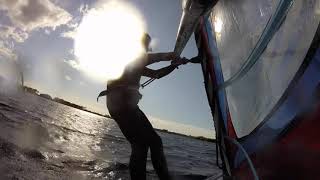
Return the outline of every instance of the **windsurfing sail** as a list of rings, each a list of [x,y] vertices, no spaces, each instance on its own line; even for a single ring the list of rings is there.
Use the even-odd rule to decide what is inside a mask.
[[[320,38],[320,2],[316,0],[277,0],[273,1],[255,0],[229,1],[225,0],[213,1],[189,0],[185,4],[189,5],[184,10],[177,38],[176,49],[183,48],[191,33],[195,33],[195,38],[199,52],[208,101],[211,108],[216,130],[216,136],[220,154],[223,163],[222,167],[226,176],[231,176],[237,179],[320,179],[320,175],[317,171],[320,164],[320,134],[316,132],[320,129]],[[188,14],[197,14],[197,16],[188,16]],[[212,2],[206,4],[202,2]]]

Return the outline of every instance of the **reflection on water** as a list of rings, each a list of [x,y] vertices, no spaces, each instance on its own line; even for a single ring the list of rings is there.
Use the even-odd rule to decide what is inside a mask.
[[[129,179],[128,166],[130,151],[130,147],[122,135],[115,122],[112,120],[46,100],[42,98],[28,94],[21,94],[14,97],[0,96],[0,152],[7,158],[5,162],[9,168],[12,164],[12,170],[4,173],[6,177],[11,177],[15,176],[27,179],[37,177],[36,179],[80,179],[125,179]],[[207,176],[211,176],[220,173],[215,166],[215,157],[214,144],[172,134],[160,133],[162,137],[170,171],[174,174],[178,174],[186,179],[202,179]],[[151,160],[149,157],[147,167],[149,179],[157,179],[151,164]],[[18,172],[16,164],[21,163],[21,156],[25,165],[22,163],[19,168],[25,170],[29,166],[33,168],[26,173],[23,171]],[[6,146],[10,147],[9,150],[3,150]],[[12,151],[14,155],[7,155]],[[0,165],[0,174],[3,170]]]

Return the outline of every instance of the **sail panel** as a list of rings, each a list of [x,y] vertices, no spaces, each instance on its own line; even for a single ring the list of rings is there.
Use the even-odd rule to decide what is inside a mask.
[[[294,82],[292,82],[279,103],[270,114],[270,119],[265,123],[251,135],[246,137],[240,141],[242,145],[250,155],[260,176],[269,179],[274,179],[280,175],[286,179],[294,179],[300,176],[304,179],[317,179],[320,177],[318,171],[320,154],[320,147],[318,143],[319,139],[318,135],[320,112],[320,58],[319,39],[320,34],[319,32],[315,50],[311,49],[311,57],[307,57],[295,77]],[[238,150],[235,155],[233,165],[235,174],[242,178],[250,176],[247,164],[244,155]],[[300,169],[301,171],[295,173],[294,169]]]
[[[248,73],[243,78],[226,88],[227,98],[232,121],[235,130],[238,137],[242,137],[249,134],[262,123],[266,116],[275,105],[290,83],[300,66],[310,46],[319,22],[319,8],[316,0],[307,0],[305,1],[294,1],[292,6],[284,22],[267,47],[258,61]],[[275,10],[279,1],[263,1],[245,0],[243,1],[219,1],[213,10],[210,17],[213,33],[216,38],[223,74],[226,80],[236,73],[247,58],[253,49],[269,19]]]

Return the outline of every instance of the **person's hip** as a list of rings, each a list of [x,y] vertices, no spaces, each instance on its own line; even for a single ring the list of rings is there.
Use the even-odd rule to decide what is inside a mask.
[[[126,113],[122,111],[126,111],[130,109],[136,109],[140,100],[142,97],[138,90],[136,91],[110,91],[107,96],[107,107],[110,113],[110,114],[121,113]]]

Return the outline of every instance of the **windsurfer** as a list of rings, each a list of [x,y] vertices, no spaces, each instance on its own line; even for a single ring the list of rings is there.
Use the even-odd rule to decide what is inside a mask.
[[[117,123],[125,137],[130,142],[132,151],[131,154],[129,166],[130,174],[132,180],[142,180],[146,179],[146,164],[148,149],[150,148],[153,167],[161,180],[169,180],[170,178],[166,161],[163,149],[162,141],[160,137],[153,128],[147,117],[139,108],[138,103],[142,96],[139,92],[140,82],[141,76],[145,76],[158,79],[163,77],[169,74],[180,65],[185,63],[183,60],[172,52],[166,53],[147,53],[152,38],[147,34],[145,34],[142,39],[143,47],[145,48],[145,52],[142,56],[126,66],[124,73],[119,79],[107,82],[107,91],[102,92],[99,96],[103,95],[107,95],[107,105],[110,115]],[[157,70],[153,70],[146,67],[151,64],[162,61],[171,61],[171,65]]]

